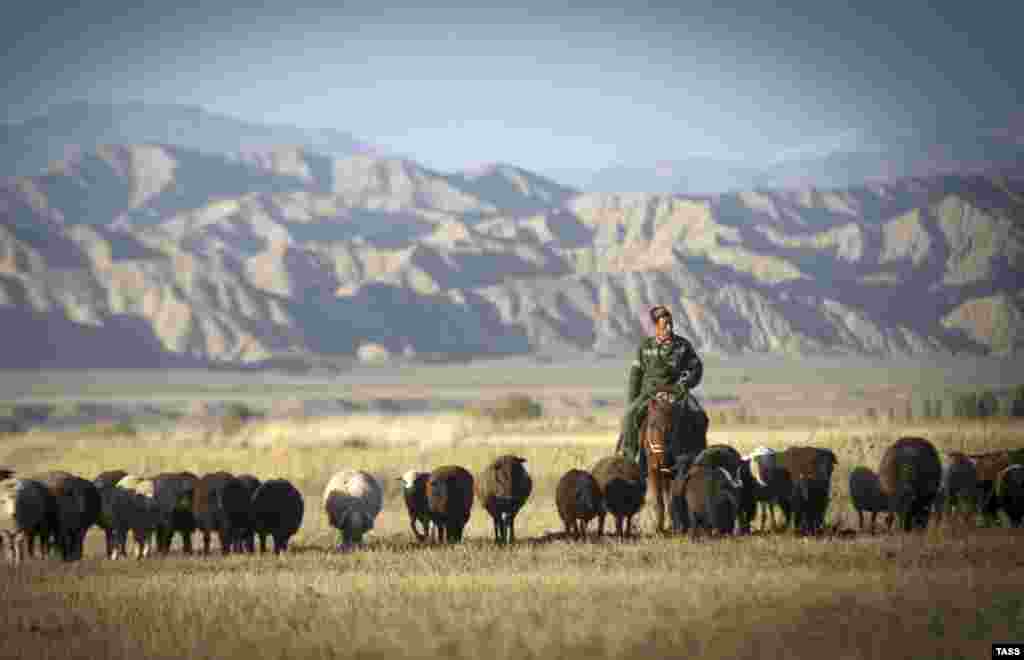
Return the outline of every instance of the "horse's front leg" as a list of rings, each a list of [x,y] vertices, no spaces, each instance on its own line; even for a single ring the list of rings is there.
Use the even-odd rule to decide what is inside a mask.
[[[664,502],[657,467],[652,460],[648,459],[647,472],[647,484],[645,500],[649,502],[654,501],[654,513],[657,531],[661,533],[664,523]]]
[[[655,493],[656,519],[657,523],[657,532],[662,535],[666,534],[665,523],[666,493],[667,489],[662,474],[656,474],[652,483],[656,484]]]

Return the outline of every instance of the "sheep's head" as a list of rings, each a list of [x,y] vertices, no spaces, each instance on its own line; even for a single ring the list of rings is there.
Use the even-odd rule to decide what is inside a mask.
[[[429,473],[410,469],[397,479],[402,482],[403,488],[405,490],[412,490],[415,486],[417,479],[422,476]]]
[[[339,521],[339,525],[343,538],[347,538],[351,543],[361,543],[364,535],[367,531],[373,527],[373,520],[364,512],[350,509],[342,514]]]

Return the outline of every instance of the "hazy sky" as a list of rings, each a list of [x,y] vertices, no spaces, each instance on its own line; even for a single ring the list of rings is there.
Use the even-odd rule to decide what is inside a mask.
[[[18,3],[6,9],[0,29],[6,119],[23,119],[52,103],[76,99],[193,104],[249,120],[341,129],[440,169],[454,169],[486,161],[502,161],[536,169],[599,167],[614,163],[643,164],[695,155],[762,157],[873,141],[909,127],[1001,126],[1023,107],[1019,39],[1024,3],[900,0],[842,3],[827,1],[678,2],[686,8],[635,5],[631,8],[538,2],[511,9],[471,7],[415,8],[386,1],[252,7],[230,0],[214,3],[92,1],[70,8],[44,0]]]

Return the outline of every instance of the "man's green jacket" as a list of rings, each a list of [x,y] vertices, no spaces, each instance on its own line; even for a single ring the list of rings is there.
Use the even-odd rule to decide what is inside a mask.
[[[659,387],[679,385],[681,395],[699,385],[703,374],[703,366],[691,343],[682,337],[674,334],[667,340],[661,343],[654,337],[646,338],[638,348],[635,359],[631,365],[627,395],[627,401],[630,406],[637,405],[638,397],[648,400]]]

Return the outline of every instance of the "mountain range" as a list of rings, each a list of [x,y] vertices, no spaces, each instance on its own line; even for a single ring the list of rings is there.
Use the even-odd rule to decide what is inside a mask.
[[[152,140],[73,149],[38,173],[5,178],[0,189],[0,317],[5,327],[1,367],[345,364],[356,359],[442,360],[520,354],[545,356],[626,355],[649,330],[645,315],[653,304],[668,304],[675,312],[677,332],[692,339],[701,353],[920,355],[939,353],[1014,355],[1024,347],[1024,169],[1008,166],[954,174],[902,177],[838,188],[761,189],[709,194],[583,192],[519,167],[498,164],[455,173],[437,172],[408,159],[384,155],[338,132],[337,154],[302,145],[236,149]]]

